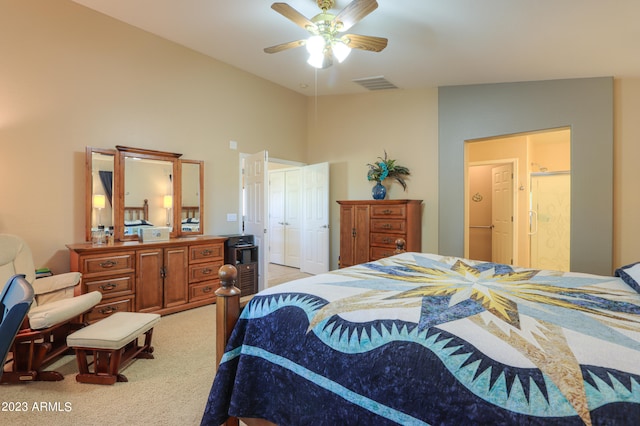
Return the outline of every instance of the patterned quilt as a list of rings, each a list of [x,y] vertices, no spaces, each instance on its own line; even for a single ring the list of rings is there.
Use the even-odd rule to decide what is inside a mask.
[[[212,386],[201,424],[219,425],[229,416],[263,418],[280,425],[388,425],[640,425],[640,295],[619,278],[552,271],[523,269],[510,266],[421,253],[405,253],[393,257],[275,286],[256,295],[243,311],[231,337]]]

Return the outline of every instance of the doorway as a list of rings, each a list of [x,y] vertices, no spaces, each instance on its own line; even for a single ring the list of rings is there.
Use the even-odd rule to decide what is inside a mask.
[[[570,248],[571,163],[570,146],[571,132],[569,128],[561,128],[465,141],[465,257],[473,259],[544,269],[569,270]],[[496,194],[509,194],[497,199]],[[505,208],[509,205],[513,207],[509,213]],[[505,178],[510,175],[510,182]]]
[[[299,220],[299,230],[290,237],[295,248],[289,250],[291,256],[299,258],[299,265],[291,267],[307,274],[315,274],[327,272],[329,268],[329,163],[307,165],[286,160],[270,159],[267,150],[252,155],[240,154],[240,179],[241,183],[240,208],[242,212],[242,232],[254,235],[259,249],[259,291],[270,285],[269,271],[271,262],[272,234],[270,217],[279,215],[271,211],[270,188],[270,170],[289,169],[299,171],[299,180],[295,185],[300,187],[293,193],[299,193],[299,197],[291,194],[289,201],[279,204],[284,216],[293,203],[299,206],[294,214]]]
[[[269,262],[275,264],[300,269],[301,219],[301,171],[299,167],[290,167],[278,165],[274,170],[270,162],[269,169],[269,223],[270,239]]]
[[[514,256],[514,215],[515,205],[514,171],[517,167],[517,160],[509,160],[486,163],[471,163],[468,168],[468,184],[470,199],[468,206],[468,252],[464,255],[468,258],[505,264],[513,264]]]

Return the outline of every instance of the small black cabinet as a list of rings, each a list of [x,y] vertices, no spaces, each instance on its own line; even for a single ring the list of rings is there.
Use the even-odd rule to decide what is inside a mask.
[[[258,248],[254,243],[254,239],[253,235],[248,235],[241,234],[237,235],[229,235],[225,244],[225,263],[233,265],[238,269],[238,277],[236,285],[241,291],[241,296],[251,295],[258,292]]]

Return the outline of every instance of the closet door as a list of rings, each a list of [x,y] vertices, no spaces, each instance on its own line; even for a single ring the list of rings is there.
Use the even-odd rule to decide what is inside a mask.
[[[270,209],[269,214],[270,240],[270,257],[269,262],[282,265],[285,265],[285,175],[284,171],[269,171],[269,203]]]
[[[285,265],[297,268],[300,267],[301,218],[301,183],[300,181],[301,173],[300,169],[285,170],[285,252]]]
[[[269,214],[270,244],[270,262],[277,264],[298,268],[300,267],[301,212],[301,172],[298,168],[269,171],[269,196],[270,210]]]

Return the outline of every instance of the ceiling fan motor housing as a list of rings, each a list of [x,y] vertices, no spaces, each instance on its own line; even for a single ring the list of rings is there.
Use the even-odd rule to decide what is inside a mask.
[[[323,35],[329,35],[333,36],[339,31],[343,24],[339,21],[335,20],[335,15],[323,12],[313,17],[311,20],[316,26],[316,28],[310,30],[311,33]]]

